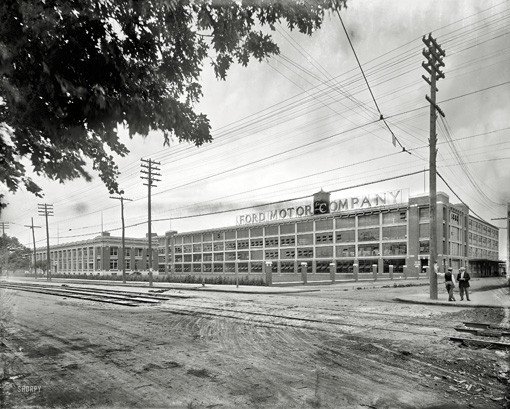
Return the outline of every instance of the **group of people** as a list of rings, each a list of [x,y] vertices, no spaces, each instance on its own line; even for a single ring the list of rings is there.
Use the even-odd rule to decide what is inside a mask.
[[[470,276],[464,267],[460,267],[457,276],[456,280],[458,283],[461,302],[465,296],[467,301],[470,301],[469,295],[469,291],[470,283],[469,285]],[[449,297],[448,301],[456,301],[454,295],[454,290],[456,285],[453,270],[450,266],[444,274],[437,271],[435,272],[439,275],[444,276],[446,289]]]

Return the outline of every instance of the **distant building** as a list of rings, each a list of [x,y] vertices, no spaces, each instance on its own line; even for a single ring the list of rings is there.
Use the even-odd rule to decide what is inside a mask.
[[[125,256],[123,261],[121,255],[122,241],[121,237],[113,237],[107,232],[103,232],[103,234],[91,239],[50,246],[50,256],[52,273],[58,273],[74,275],[80,274],[95,275],[113,275],[122,274],[123,262],[128,274],[137,273],[148,274],[148,238],[125,238]],[[153,239],[153,271],[158,272],[158,239],[156,235]],[[36,252],[36,260],[46,260],[46,248],[39,248]]]

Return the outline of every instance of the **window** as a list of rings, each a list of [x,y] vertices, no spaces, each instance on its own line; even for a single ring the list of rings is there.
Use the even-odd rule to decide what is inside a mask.
[[[193,272],[199,272],[197,273],[201,272],[201,264],[193,264]]]
[[[353,245],[344,245],[340,246],[336,246],[336,257],[355,257],[355,246]]]
[[[422,254],[429,254],[430,252],[430,246],[429,241],[420,241],[419,244],[419,253]]]
[[[370,215],[366,215],[358,216],[358,226],[360,227],[371,226],[375,226],[379,225],[379,214],[372,214]]]
[[[261,238],[259,239],[251,239],[250,244],[251,242],[251,247],[263,247],[263,239]]]
[[[379,244],[366,244],[364,245],[359,245],[358,248],[358,255],[359,257],[366,256],[378,256],[380,255]]]
[[[212,265],[210,264],[204,264],[203,267],[203,272],[206,272],[207,273],[212,271]]]
[[[280,251],[280,258],[283,259],[294,259],[296,254],[294,249],[285,249]]]
[[[407,244],[405,243],[383,243],[383,256],[394,255],[406,255],[407,253]]]
[[[392,265],[393,267],[393,272],[396,273],[403,274],[403,268],[405,264],[405,259],[383,259],[383,269],[384,273],[389,273],[389,266]]]
[[[363,274],[364,273],[372,273],[373,271],[373,265],[378,265],[377,260],[372,260],[358,260],[359,268],[359,273]]]
[[[279,241],[280,240],[276,237],[274,238],[266,238],[265,241],[265,246],[268,247],[278,247]]]
[[[202,245],[200,244],[193,244],[193,252],[197,253],[202,251]]]
[[[298,259],[309,258],[313,258],[313,253],[314,255],[313,248],[298,248],[297,253],[297,257]]]
[[[261,273],[262,271],[263,266],[262,263],[256,262],[252,262],[251,265],[251,272],[254,273]]]
[[[235,263],[226,263],[225,266],[225,272],[235,272]]]
[[[241,229],[237,231],[237,238],[248,238],[249,229]]]
[[[407,227],[408,226],[404,225],[403,226],[399,226],[383,227],[382,230],[383,240],[397,240],[406,239],[407,237]]]
[[[116,259],[111,259],[110,262],[110,270],[118,270],[118,260]],[[81,269],[81,266],[78,268]]]
[[[193,262],[201,262],[202,258],[202,254],[194,254],[193,257]]]
[[[192,236],[183,236],[183,243],[186,244],[192,243]]]
[[[216,241],[222,241],[224,239],[224,235],[223,232],[216,232],[212,233],[213,236],[213,240]]]
[[[249,256],[249,252],[247,251],[238,251],[237,254],[237,259],[240,260],[248,260]]]
[[[294,234],[295,232],[295,224],[293,223],[291,224],[282,224],[280,227],[280,234]]]
[[[263,251],[261,250],[254,250],[256,251],[251,251],[251,252],[250,256],[252,260],[262,260],[263,258]]]
[[[313,231],[313,222],[311,221],[307,221],[309,222],[303,222],[297,223],[297,232],[309,232]]]
[[[231,240],[236,239],[236,232],[235,230],[225,231],[225,239],[227,240]]]
[[[126,261],[125,259],[125,266],[126,270],[131,270],[131,260],[127,259]],[[92,270],[93,268],[93,267],[90,263],[89,265],[89,269]]]
[[[201,243],[202,241],[202,235],[200,234],[196,234],[192,236],[193,240],[193,243]]]
[[[316,231],[327,230],[332,230],[333,228],[333,219],[325,219],[323,220],[319,220],[315,221],[315,225]]]
[[[278,259],[278,250],[266,250],[265,253],[265,258],[268,259]]]
[[[137,248],[135,249],[136,251],[135,256],[138,257],[142,257],[143,253],[143,249],[141,248]],[[176,248],[176,253],[178,252]],[[182,252],[182,248],[181,251],[179,252]]]
[[[372,241],[379,240],[379,228],[372,228],[368,229],[359,229],[358,232],[358,240],[361,241]]]
[[[278,225],[275,225],[271,226],[265,227],[265,235],[267,236],[276,235],[280,234],[278,232]]]
[[[214,249],[214,251],[223,251],[224,247],[224,246],[223,242],[216,242],[213,247]]]
[[[118,247],[110,247],[110,256],[118,256]],[[81,258],[81,249],[78,253],[78,258]]]
[[[331,243],[333,243],[333,234],[332,232],[330,233],[317,233],[315,236],[316,244]]]
[[[226,253],[225,254],[225,260],[230,260],[228,261],[236,260],[236,252],[228,252]]]
[[[294,262],[281,262],[281,273],[294,273]]]
[[[249,241],[247,240],[239,240],[237,243],[237,248],[240,249],[248,249],[249,247]]]
[[[259,237],[263,236],[263,228],[261,227],[257,228],[254,228],[250,229],[250,237]]]
[[[297,242],[298,246],[303,245],[313,245],[313,234],[302,234],[297,236]]]
[[[325,246],[321,247],[316,247],[316,258],[333,258],[333,247],[331,246]]]
[[[407,212],[405,211],[391,211],[388,213],[383,213],[382,217],[384,221],[382,221],[384,225],[390,224],[394,224],[405,223],[407,220]]]
[[[204,233],[203,236],[203,241],[206,242],[210,242],[212,241],[212,237],[211,233]]]
[[[294,246],[295,244],[295,237],[293,236],[287,236],[285,237],[281,237],[280,244],[281,242],[281,246]]]
[[[226,242],[225,245],[225,250],[235,250],[236,248],[236,242],[232,241],[233,242]]]
[[[191,253],[192,251],[192,245],[190,244],[186,245],[184,245],[183,248],[183,252],[186,253]]]
[[[337,261],[336,266],[336,272],[342,274],[352,274],[353,272],[353,268],[354,260],[346,260],[344,261]]]
[[[419,221],[420,223],[425,222],[429,222],[430,218],[429,212],[429,208],[427,207],[422,207],[424,208],[419,208]]]
[[[339,242],[354,242],[355,240],[355,231],[353,230],[348,230],[346,231],[337,232],[336,235],[336,241]]]
[[[206,252],[212,251],[212,243],[204,243],[203,246],[203,251]]]
[[[330,262],[328,261],[317,261],[316,264],[316,272],[319,273],[329,273],[330,269]]]
[[[352,216],[351,217],[343,218],[336,218],[335,221],[335,225],[336,229],[340,229],[353,228],[355,227],[355,218],[356,217]]]
[[[240,272],[244,272],[242,273],[246,272],[247,274],[248,270],[248,263],[239,263],[238,266],[238,271]]]
[[[421,238],[430,237],[430,225],[427,223],[423,224],[420,224],[419,227],[419,237]]]
[[[207,253],[203,254],[203,260],[204,262],[208,261],[212,261],[212,254],[210,253]]]
[[[222,253],[215,253],[214,256],[214,261],[223,261],[224,259],[224,254]]]

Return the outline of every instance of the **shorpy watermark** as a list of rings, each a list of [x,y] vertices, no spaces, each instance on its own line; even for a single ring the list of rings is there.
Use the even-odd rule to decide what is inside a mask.
[[[17,391],[20,393],[36,393],[41,392],[42,388],[42,386],[38,385],[20,385],[18,386],[17,387]]]

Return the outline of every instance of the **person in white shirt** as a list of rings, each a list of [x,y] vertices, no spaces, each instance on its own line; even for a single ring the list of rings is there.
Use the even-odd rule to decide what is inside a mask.
[[[437,270],[436,269],[436,274],[440,276],[444,276],[445,278],[445,284],[449,297],[448,301],[456,301],[454,297],[455,279],[454,280],[453,270],[450,266],[445,273],[441,273]]]
[[[461,267],[457,276],[457,280],[459,284],[459,289],[461,300],[465,299],[464,298],[464,293],[468,302],[469,301],[470,301],[469,295],[469,291],[470,283],[469,285],[470,276],[468,272],[466,271],[465,267]]]

